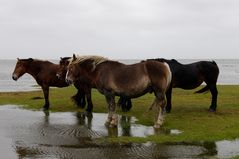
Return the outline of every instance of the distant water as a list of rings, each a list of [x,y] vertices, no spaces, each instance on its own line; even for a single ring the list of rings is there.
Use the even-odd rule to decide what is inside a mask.
[[[0,92],[7,92],[24,91],[28,91],[40,89],[37,86],[37,84],[33,78],[28,74],[23,75],[18,81],[16,81],[12,80],[12,73],[14,70],[16,62],[16,60],[0,60]],[[218,80],[218,84],[225,85],[235,85],[239,84],[239,59],[235,59],[229,60],[220,59],[218,60],[213,60],[218,64],[220,71]],[[178,61],[184,64],[195,62],[200,60],[198,59],[179,59]],[[130,64],[135,63],[141,61],[139,60],[118,60],[126,64]],[[57,61],[56,60],[52,60],[52,62],[57,63]]]

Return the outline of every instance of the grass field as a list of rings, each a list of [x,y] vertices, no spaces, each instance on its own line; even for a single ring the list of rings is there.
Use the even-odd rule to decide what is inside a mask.
[[[164,124],[162,128],[168,130],[173,129],[177,129],[184,132],[178,135],[162,134],[149,136],[144,138],[130,137],[125,137],[109,138],[110,141],[123,142],[141,142],[152,141],[160,143],[169,142],[198,142],[203,141],[208,142],[229,139],[227,140],[234,139],[239,137],[239,86],[237,85],[228,86],[224,85],[219,85],[218,88],[219,93],[218,98],[218,108],[216,113],[212,113],[207,111],[211,101],[211,96],[209,92],[205,94],[194,94],[195,90],[191,90],[173,89],[172,112],[166,115]],[[0,105],[11,104],[22,106],[27,109],[39,110],[44,103],[44,99],[33,99],[37,97],[43,97],[42,91],[34,91],[31,92],[0,93]],[[50,110],[53,111],[80,111],[69,98],[76,92],[75,87],[68,87],[66,88],[54,88],[50,90]],[[124,113],[118,108],[117,112],[125,115],[134,116],[139,119],[137,122],[144,125],[153,126],[154,111],[147,112],[148,106],[150,105],[154,98],[153,94],[148,94],[133,100],[133,107],[130,112]],[[99,93],[95,90],[93,90],[92,95],[94,107],[94,112],[107,112],[107,108],[104,96]]]

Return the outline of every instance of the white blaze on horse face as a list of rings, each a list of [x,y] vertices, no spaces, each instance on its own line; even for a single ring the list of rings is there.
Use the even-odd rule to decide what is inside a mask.
[[[69,76],[69,69],[68,69],[66,74],[65,81],[71,81],[70,77]]]

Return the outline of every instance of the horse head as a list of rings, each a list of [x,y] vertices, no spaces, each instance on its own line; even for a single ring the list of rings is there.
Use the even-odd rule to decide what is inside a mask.
[[[72,59],[70,62],[67,68],[66,81],[67,83],[71,84],[75,82],[77,80],[82,79],[82,78],[86,80],[86,79],[89,80],[92,73],[96,68],[96,66],[103,62],[107,60],[108,59],[98,56],[82,56],[76,57],[74,53]]]
[[[77,63],[77,58],[74,53],[73,56],[67,67],[67,70],[65,79],[68,84],[73,84],[76,80],[77,79],[79,74],[78,65],[80,63]]]
[[[64,57],[62,58],[61,56],[60,60],[61,59],[59,63],[59,68],[56,74],[56,75],[58,78],[59,79],[64,79],[66,75],[67,70],[67,66],[69,65],[71,58],[72,57]]]
[[[17,58],[17,62],[14,70],[12,74],[12,79],[16,81],[17,80],[23,75],[27,72],[28,67],[29,63],[30,63],[34,60],[31,58],[25,59],[21,59]]]

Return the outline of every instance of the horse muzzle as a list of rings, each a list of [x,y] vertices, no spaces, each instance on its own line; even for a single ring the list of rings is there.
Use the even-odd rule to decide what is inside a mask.
[[[15,74],[13,74],[12,77],[13,80],[17,81],[18,80],[18,76]]]
[[[62,75],[58,73],[56,75],[58,79],[61,79],[62,77]]]
[[[67,78],[65,79],[66,83],[70,84],[70,85],[74,83],[75,82],[71,79]]]

